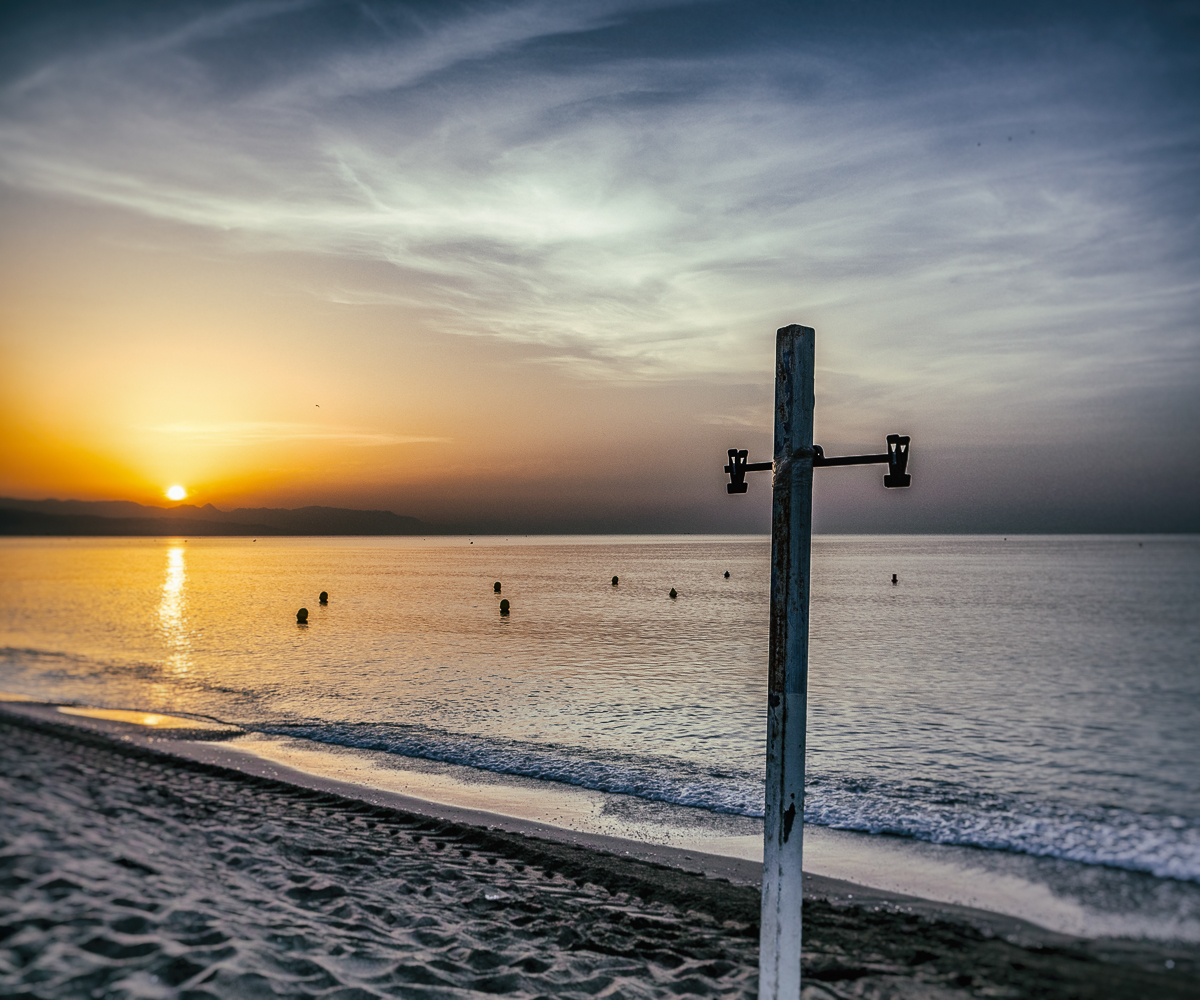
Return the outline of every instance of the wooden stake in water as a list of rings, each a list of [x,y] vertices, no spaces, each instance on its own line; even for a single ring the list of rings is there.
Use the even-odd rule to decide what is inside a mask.
[[[815,330],[794,324],[777,331],[774,458],[772,463],[749,463],[747,449],[728,449],[728,494],[746,494],[746,473],[773,470],[772,573],[769,649],[766,790],[760,953],[760,1000],[799,1000],[801,984],[802,857],[807,691],[813,468],[880,463],[890,467],[882,482],[886,488],[909,487],[911,478],[906,471],[910,437],[888,434],[885,454],[829,457],[813,442]]]
[[[769,647],[766,794],[760,952],[760,1000],[800,998],[801,955],[802,857],[807,691],[809,595],[812,509],[815,330],[794,324],[777,331],[772,544],[771,613]]]

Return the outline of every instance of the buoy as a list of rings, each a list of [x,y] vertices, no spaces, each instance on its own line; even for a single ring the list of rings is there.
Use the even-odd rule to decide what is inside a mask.
[[[302,607],[297,611],[296,618],[298,624],[307,624],[308,617],[309,613],[307,609]]]
[[[891,581],[892,584],[895,585],[898,583],[898,579],[897,574],[894,573],[892,576]]]
[[[507,599],[503,599],[500,603],[500,611],[501,615],[509,615],[510,603]]]
[[[678,595],[676,591],[673,587],[668,594],[671,599],[676,599]]]
[[[613,575],[611,582],[612,586],[617,586],[619,582],[618,576]]]
[[[319,595],[319,603],[323,605],[328,604],[328,594],[326,591],[322,591]]]
[[[729,571],[725,571],[724,576],[725,579],[729,579],[730,575]]]
[[[501,587],[501,582],[498,581],[494,583],[494,593],[500,593],[502,588]]]

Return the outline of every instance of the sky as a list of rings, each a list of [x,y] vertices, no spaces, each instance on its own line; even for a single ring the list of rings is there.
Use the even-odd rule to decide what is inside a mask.
[[[770,459],[775,329],[794,322],[817,329],[816,438],[827,454],[880,452],[888,432],[912,435],[911,490],[883,490],[880,467],[817,470],[814,519],[821,532],[1200,531],[1200,3],[587,2],[405,3],[267,0],[227,3],[7,3],[0,12],[0,496],[131,500],[165,506],[170,485],[217,507],[327,505],[390,510],[454,530],[509,532],[757,532],[770,530],[770,477],[753,477],[746,496],[727,496],[721,467],[730,446]]]

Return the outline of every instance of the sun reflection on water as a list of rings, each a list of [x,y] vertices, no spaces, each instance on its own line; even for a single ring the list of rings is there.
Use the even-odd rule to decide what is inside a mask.
[[[159,629],[169,652],[165,665],[169,673],[182,674],[189,672],[191,667],[190,650],[190,639],[186,618],[187,603],[186,586],[187,582],[186,561],[186,551],[181,545],[167,549],[167,566],[157,613]]]

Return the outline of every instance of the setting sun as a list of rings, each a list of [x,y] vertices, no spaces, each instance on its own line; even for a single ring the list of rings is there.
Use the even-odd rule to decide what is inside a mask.
[[[187,492],[185,488],[179,485],[173,485],[167,489],[166,496],[173,501],[179,501],[187,498]]]

